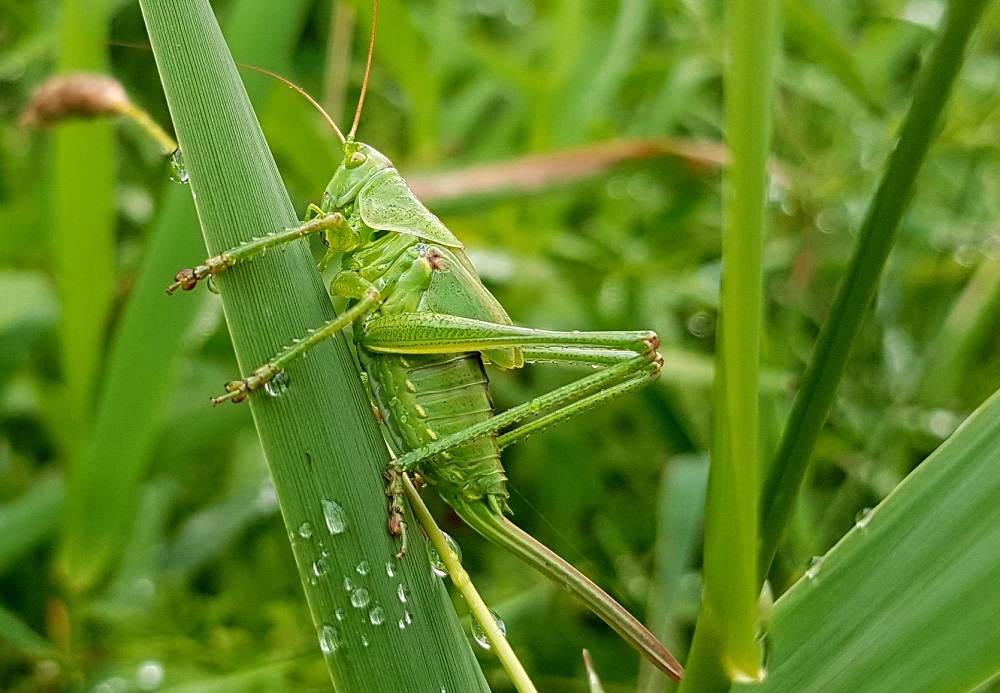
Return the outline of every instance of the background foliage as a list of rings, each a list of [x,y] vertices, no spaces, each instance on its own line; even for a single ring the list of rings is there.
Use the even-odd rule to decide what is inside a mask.
[[[186,189],[167,182],[163,158],[126,123],[110,145],[96,138],[72,176],[60,175],[58,138],[18,128],[17,117],[35,85],[55,72],[61,47],[96,35],[89,23],[69,21],[76,3],[0,1],[0,512],[0,688],[7,690],[325,690],[328,684],[247,408],[209,408],[206,399],[237,371],[216,300],[206,293],[169,299],[161,292],[174,270],[203,256]],[[659,384],[506,452],[516,522],[594,576],[634,610],[649,616],[683,652],[697,611],[700,517],[706,469],[719,272],[721,93],[724,28],[723,3],[688,0],[385,2],[361,138],[385,152],[467,246],[484,279],[518,323],[555,329],[656,329],[667,364]],[[982,25],[928,160],[872,314],[853,355],[793,523],[771,575],[774,592],[781,593],[854,524],[858,513],[878,502],[1000,384],[995,308],[1000,294],[997,139],[1000,19],[995,4]],[[785,44],[778,75],[769,238],[766,245],[762,420],[765,460],[770,458],[790,405],[795,378],[808,358],[943,5],[933,0],[790,1],[784,2]],[[543,690],[585,690],[580,648],[588,647],[608,691],[634,689],[637,658],[616,637],[560,591],[470,534],[438,507],[444,525],[458,540],[476,584],[507,623],[510,639]],[[267,26],[267,3],[235,0],[214,4],[236,57],[288,76],[327,103],[341,124],[354,109],[370,18],[367,6],[348,11],[357,25],[351,41],[331,44],[330,2],[291,2],[279,30]],[[536,168],[522,163],[512,182],[471,193],[430,187],[432,174],[623,138],[666,137],[697,141],[683,156],[632,157],[583,180],[560,178],[540,192],[516,189]],[[298,210],[320,198],[339,148],[302,99],[281,85],[247,74],[265,131]],[[88,453],[115,465],[101,486],[124,515],[119,551],[104,541],[111,568],[87,580],[60,571],[61,515],[68,462]],[[151,54],[103,42],[145,43],[137,4],[112,0],[100,45],[134,100],[168,122]],[[501,409],[552,388],[577,374],[537,367],[493,376],[494,396]],[[113,243],[63,211],[77,184],[113,201]],[[508,685],[488,654],[482,661],[496,691]],[[94,429],[106,406],[119,408],[115,427]],[[325,68],[337,53],[351,58],[347,75]],[[282,49],[256,53],[271,32]],[[641,677],[642,690],[658,690],[658,681]]]

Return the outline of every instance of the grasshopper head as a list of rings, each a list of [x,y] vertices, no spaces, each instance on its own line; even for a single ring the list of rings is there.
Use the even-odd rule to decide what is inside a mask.
[[[395,168],[390,160],[371,146],[350,140],[343,145],[344,159],[339,165],[325,191],[323,209],[327,211],[340,208],[355,199],[360,190],[374,175],[383,170]]]

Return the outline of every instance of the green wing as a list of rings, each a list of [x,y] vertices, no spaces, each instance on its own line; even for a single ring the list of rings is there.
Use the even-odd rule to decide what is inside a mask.
[[[434,243],[454,248],[464,248],[463,244],[455,237],[445,225],[418,200],[395,168],[378,173],[358,194],[358,207],[362,219],[370,228],[409,234]]]
[[[457,249],[441,249],[442,254],[436,261],[430,284],[425,292],[418,310],[453,315],[503,325],[511,325],[512,321],[498,301],[483,285],[464,252]],[[515,368],[523,365],[523,357],[520,348],[512,348],[485,350],[482,355],[500,368]]]

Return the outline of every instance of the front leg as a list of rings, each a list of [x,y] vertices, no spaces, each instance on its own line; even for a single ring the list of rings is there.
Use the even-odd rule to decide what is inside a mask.
[[[228,401],[238,403],[246,399],[249,394],[272,380],[287,367],[289,363],[302,356],[317,344],[340,331],[361,317],[377,309],[382,300],[381,293],[372,285],[355,273],[343,272],[334,279],[335,286],[344,294],[358,297],[357,302],[346,311],[319,328],[310,332],[306,337],[280,352],[267,363],[255,370],[250,376],[227,383],[226,394],[212,399],[213,405]]]
[[[357,232],[351,228],[344,215],[339,212],[325,214],[317,207],[311,205],[307,214],[307,221],[296,227],[279,231],[269,235],[251,240],[208,259],[203,263],[193,268],[185,268],[176,273],[173,283],[167,287],[167,293],[172,294],[179,289],[186,291],[193,290],[202,279],[218,275],[236,265],[263,253],[271,248],[287,244],[295,240],[315,234],[325,232],[331,248],[335,246],[341,251],[357,245],[359,238]],[[329,239],[336,239],[331,244]],[[309,217],[318,214],[314,219]]]

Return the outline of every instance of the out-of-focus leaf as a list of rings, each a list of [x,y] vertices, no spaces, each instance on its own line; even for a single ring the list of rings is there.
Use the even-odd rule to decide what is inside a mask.
[[[52,532],[60,520],[60,511],[65,491],[62,478],[53,477],[35,484],[21,497],[0,507],[0,571]]]
[[[664,468],[657,511],[656,567],[648,601],[650,608],[649,624],[653,632],[670,647],[680,643],[676,633],[670,632],[669,627],[679,600],[681,578],[684,572],[691,569],[703,524],[708,471],[707,455],[676,457]],[[639,690],[651,693],[661,690],[668,680],[646,662],[642,662]]]
[[[785,25],[785,35],[789,41],[809,59],[825,67],[850,92],[872,112],[878,114],[882,112],[882,107],[863,80],[854,56],[820,14],[809,4],[808,0],[784,0],[782,8]]]
[[[42,655],[53,655],[57,650],[50,642],[25,623],[13,613],[0,605],[0,640],[5,640],[16,647],[30,653]]]

